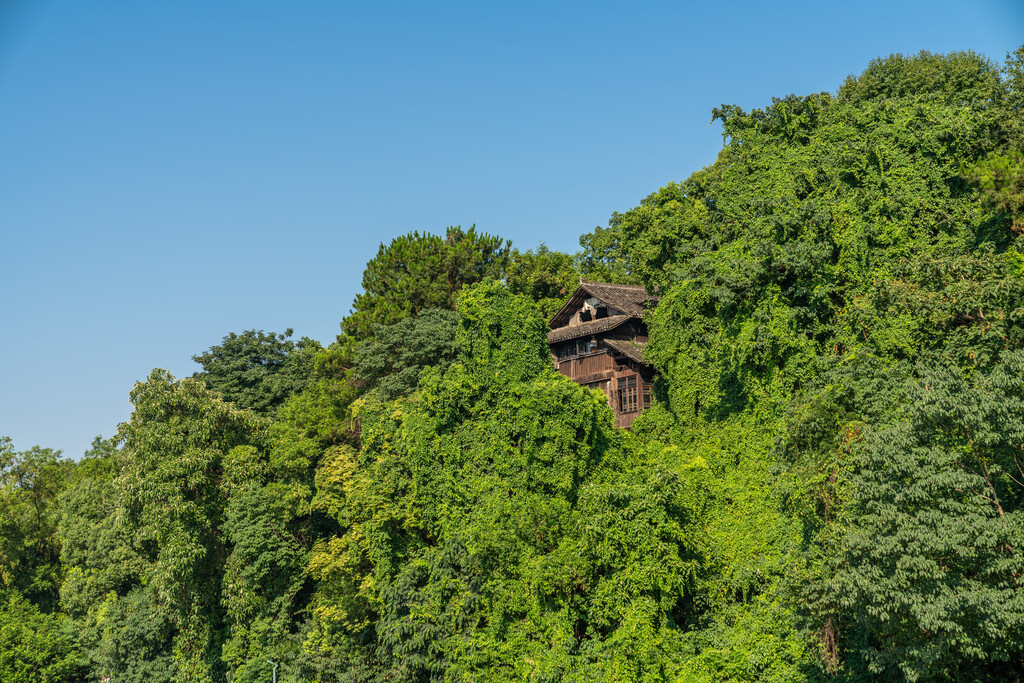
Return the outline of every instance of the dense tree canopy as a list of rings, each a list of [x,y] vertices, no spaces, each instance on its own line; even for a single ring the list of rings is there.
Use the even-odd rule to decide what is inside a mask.
[[[542,318],[529,302],[494,284],[470,289],[459,300],[458,357],[444,372],[434,368],[422,377],[419,391],[408,399],[389,404],[370,396],[356,408],[363,424],[360,450],[340,449],[326,467],[337,472],[321,490],[342,531],[316,551],[310,566],[321,585],[316,611],[324,621],[324,656],[370,680],[441,680],[447,677],[513,681],[575,669],[583,679],[641,676],[660,667],[656,637],[669,638],[688,612],[688,600],[700,563],[698,486],[658,464],[637,472],[626,438],[612,429],[612,414],[603,399],[559,376],[550,365]]]
[[[721,473],[724,486],[759,468],[777,482],[756,496],[746,487],[740,495],[768,515],[753,526],[724,508],[718,525],[733,525],[725,550],[736,577],[725,588],[737,594],[722,607],[756,615],[763,607],[745,593],[776,594],[794,607],[776,614],[775,633],[802,627],[819,642],[823,672],[852,677],[880,675],[917,680],[974,678],[985,671],[1002,680],[1024,662],[1015,595],[1017,534],[1008,514],[1016,506],[1015,486],[984,481],[1010,471],[990,455],[969,456],[980,444],[973,432],[989,423],[997,433],[985,438],[1012,453],[1016,429],[1002,414],[1015,391],[1003,368],[1022,341],[1018,317],[1024,313],[1018,239],[1005,206],[981,201],[960,170],[1004,151],[1013,133],[1006,107],[1018,94],[994,65],[971,53],[940,55],[878,59],[834,95],[789,96],[750,114],[730,105],[715,110],[727,140],[717,163],[651,196],[619,220],[634,272],[663,295],[652,317],[648,354],[663,375],[661,390],[675,425],[668,432],[680,446],[698,439],[744,444]],[[732,552],[737,541],[776,550],[775,561],[764,551],[738,565]],[[951,392],[944,408],[911,390]],[[807,573],[802,581],[786,575],[794,565]],[[775,535],[797,520],[800,526],[788,535]],[[985,498],[1005,502],[1003,516]]]
[[[973,53],[894,55],[874,61],[831,93],[791,95],[749,112],[730,104],[714,109],[725,143],[714,164],[665,186],[580,239],[580,254],[512,249],[507,240],[453,227],[443,237],[413,232],[379,247],[337,343],[325,350],[311,340],[252,330],[228,336],[195,359],[204,370],[184,380],[157,369],[130,392],[135,411],[113,439],[101,440],[77,463],[43,447],[20,452],[0,439],[0,677],[4,680],[264,683],[275,670],[281,683],[401,681],[1023,681],[1024,653],[1024,249],[1021,157],[1024,47],[1000,67]],[[606,398],[559,375],[551,364],[545,321],[582,278],[644,284],[658,298],[644,355],[657,371],[654,404],[626,430],[615,429]]]

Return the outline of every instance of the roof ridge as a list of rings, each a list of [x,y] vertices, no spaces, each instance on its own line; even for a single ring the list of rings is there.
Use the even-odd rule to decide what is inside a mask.
[[[634,289],[647,289],[642,285],[634,285],[611,283],[596,281],[587,281],[581,279],[580,285],[598,285],[606,287],[612,287]]]

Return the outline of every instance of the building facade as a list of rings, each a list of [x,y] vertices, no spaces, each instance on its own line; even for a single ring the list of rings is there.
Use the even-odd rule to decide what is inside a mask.
[[[643,287],[582,281],[578,288],[551,320],[548,340],[555,365],[559,372],[580,384],[603,392],[616,415],[615,426],[628,428],[639,414],[651,404],[651,388],[653,369],[645,362],[643,352],[648,339],[646,326],[642,320],[643,311],[655,304]]]

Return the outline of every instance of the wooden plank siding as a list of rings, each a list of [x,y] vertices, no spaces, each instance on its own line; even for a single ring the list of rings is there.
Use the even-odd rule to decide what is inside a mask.
[[[574,380],[584,383],[598,379],[600,375],[615,372],[616,364],[614,360],[603,348],[587,355],[567,358],[557,362],[559,372]],[[593,377],[583,381],[583,377]]]

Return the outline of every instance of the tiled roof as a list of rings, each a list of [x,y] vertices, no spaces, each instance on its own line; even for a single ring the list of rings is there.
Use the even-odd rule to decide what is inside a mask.
[[[644,309],[643,305],[648,298],[645,288],[641,286],[623,285],[583,281],[580,286],[593,296],[628,315],[638,317],[642,315]]]
[[[655,297],[648,297],[645,288],[641,286],[582,281],[577,289],[550,321],[551,327],[556,328],[566,325],[575,312],[582,306],[584,301],[591,297],[595,297],[628,316],[637,318],[641,317],[648,301],[656,301]]]
[[[647,363],[644,357],[643,353],[645,345],[623,340],[604,339],[604,341],[607,345],[626,356],[640,363]]]
[[[611,330],[631,319],[634,316],[626,315],[618,315],[570,326],[560,327],[550,331],[547,335],[549,343],[553,343],[569,339],[587,336]]]

